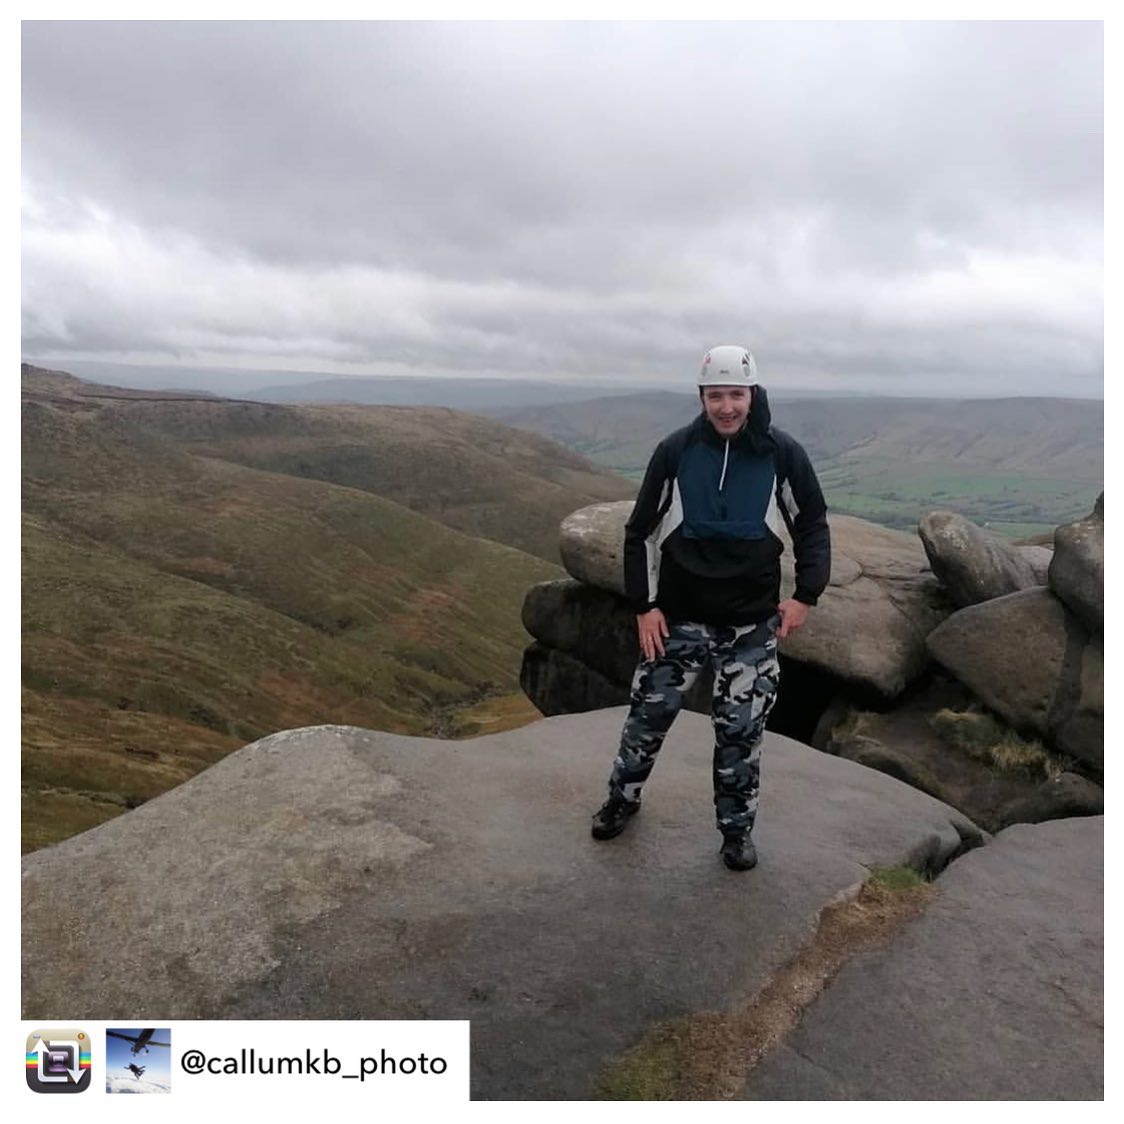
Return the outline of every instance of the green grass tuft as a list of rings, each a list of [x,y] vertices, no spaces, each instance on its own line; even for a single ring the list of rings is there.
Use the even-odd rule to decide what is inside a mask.
[[[956,711],[945,707],[929,719],[934,729],[943,740],[978,760],[1007,772],[1018,772],[1054,780],[1064,770],[1066,762],[1052,756],[1039,740],[1024,738],[990,715],[978,710]]]
[[[596,1100],[639,1100],[643,1101],[672,1100],[677,1098],[678,1053],[675,1042],[662,1034],[656,1041],[645,1040],[614,1062],[598,1079],[594,1093]]]
[[[867,884],[891,892],[908,890],[926,884],[926,880],[918,871],[907,865],[877,866],[870,868],[870,874],[867,880]]]

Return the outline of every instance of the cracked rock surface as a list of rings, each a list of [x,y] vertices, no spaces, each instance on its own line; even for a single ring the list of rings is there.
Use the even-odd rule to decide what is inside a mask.
[[[471,1019],[473,1093],[477,1098],[587,1099],[602,1068],[661,1019],[733,1005],[755,995],[809,937],[822,906],[877,866],[911,862],[936,869],[982,836],[959,812],[885,775],[770,733],[764,750],[758,869],[737,875],[721,865],[712,803],[710,723],[699,714],[681,713],[645,793],[643,809],[621,838],[600,844],[589,837],[590,816],[601,803],[625,708],[541,720],[521,729],[463,742],[403,737],[337,725],[288,731],[246,746],[182,786],[125,815],[23,860],[24,1017],[31,1019]]]
[[[749,1075],[745,1099],[780,1100],[896,1099],[987,1100],[1101,1099],[1103,1088],[1103,816],[1013,825],[982,848],[958,858],[936,881],[937,894],[920,917],[907,925],[887,948],[854,958],[804,1015],[801,1024]]]

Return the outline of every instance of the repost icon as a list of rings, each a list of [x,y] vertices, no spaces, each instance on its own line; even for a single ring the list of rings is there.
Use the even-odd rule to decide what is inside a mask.
[[[91,1037],[83,1031],[71,1028],[35,1030],[27,1037],[25,1067],[27,1083],[33,1091],[41,1093],[77,1093],[85,1091],[91,1083]]]

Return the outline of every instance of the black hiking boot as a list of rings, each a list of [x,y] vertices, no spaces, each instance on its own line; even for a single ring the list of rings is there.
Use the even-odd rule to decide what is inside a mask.
[[[754,868],[757,864],[757,854],[749,832],[735,834],[733,833],[725,836],[720,852],[726,866],[732,870],[744,871]]]
[[[594,839],[607,840],[615,837],[624,831],[630,818],[640,810],[640,801],[628,801],[617,798],[610,798],[593,817],[591,833]]]

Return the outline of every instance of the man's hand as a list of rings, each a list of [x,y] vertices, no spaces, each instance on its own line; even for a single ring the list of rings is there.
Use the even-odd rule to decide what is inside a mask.
[[[663,641],[669,634],[665,618],[663,614],[657,607],[647,612],[637,615],[637,622],[640,648],[643,658],[647,661],[652,661],[657,654],[661,657],[665,654]]]
[[[808,604],[792,599],[788,599],[778,604],[778,611],[781,616],[781,623],[777,632],[778,639],[783,639],[788,635],[801,627],[806,621],[810,608]]]

